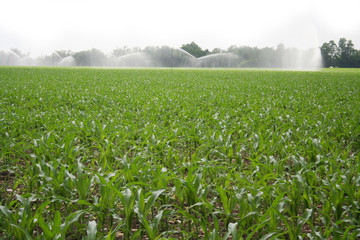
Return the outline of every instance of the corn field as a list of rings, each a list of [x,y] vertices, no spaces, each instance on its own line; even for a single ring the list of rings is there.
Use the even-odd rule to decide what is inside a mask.
[[[0,239],[151,239],[356,239],[360,237],[360,69],[331,69],[315,72],[263,70],[153,69],[31,68],[0,67]]]

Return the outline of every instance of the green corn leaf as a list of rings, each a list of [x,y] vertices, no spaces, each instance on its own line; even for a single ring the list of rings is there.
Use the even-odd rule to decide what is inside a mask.
[[[72,224],[78,220],[80,216],[87,212],[83,211],[85,210],[79,210],[71,214],[67,217],[66,218],[64,223],[60,225],[60,227],[62,231],[63,234],[61,235],[66,235],[67,230],[70,226]]]
[[[97,226],[97,225],[96,221],[89,221],[87,229],[87,239],[90,240],[96,240]]]
[[[230,232],[234,240],[238,240],[240,236],[238,235],[238,231],[237,229],[238,223],[229,223],[228,228],[228,232]]]
[[[55,213],[53,227],[52,231],[57,234],[60,233],[61,233],[61,229],[60,227],[62,223],[62,220],[61,215],[59,211],[56,211]]]
[[[161,209],[155,217],[152,223],[151,224],[152,229],[153,229],[157,231],[159,228],[159,224],[163,215],[163,212],[165,211],[162,210]]]
[[[220,187],[217,187],[217,190],[220,196],[222,204],[223,204],[223,206],[225,213],[229,215],[231,212],[229,201],[226,193],[224,189]]]
[[[12,212],[6,207],[8,206],[0,206],[0,211],[7,217],[11,219],[12,217]]]
[[[260,238],[260,240],[266,240],[275,234],[276,234],[276,232],[273,232],[269,233]]]
[[[146,205],[144,210],[144,214],[147,215],[154,204],[156,200],[159,196],[159,195],[165,191],[165,189],[158,189],[160,190],[153,191],[149,197],[148,197],[146,201]]]
[[[19,230],[20,230],[23,235],[22,234],[22,239],[31,240],[32,240],[32,238],[29,232],[25,229],[19,225],[14,223],[8,223],[12,226]]]
[[[140,219],[143,219],[145,215],[145,202],[144,195],[142,191],[142,189],[138,189],[137,194],[136,192],[135,205],[136,207],[134,209],[135,212],[139,215]]]
[[[214,228],[209,235],[209,239],[212,240],[218,240],[219,238],[219,237],[216,230]]]
[[[253,211],[248,213],[241,219],[242,221],[248,217],[255,215],[260,215],[258,214],[260,213],[256,212]]]
[[[266,219],[266,220],[259,224],[257,224],[253,227],[248,230],[254,229],[247,237],[246,239],[250,239],[248,240],[252,239],[253,235],[260,229],[267,225],[269,221],[269,219]]]
[[[303,218],[304,221],[308,221],[312,214],[313,210],[311,209],[306,209],[306,210],[302,218]]]
[[[94,205],[86,200],[76,200],[77,203],[81,205],[92,206]]]
[[[142,229],[137,229],[139,230],[135,231],[136,232],[132,235],[131,240],[135,240],[139,239],[140,235],[142,231]]]
[[[53,239],[53,238],[55,234],[55,232],[54,234],[51,228],[50,230],[49,224],[44,222],[44,220],[42,216],[41,215],[38,219],[38,223],[41,228],[43,231],[43,235],[44,235],[46,239]]]

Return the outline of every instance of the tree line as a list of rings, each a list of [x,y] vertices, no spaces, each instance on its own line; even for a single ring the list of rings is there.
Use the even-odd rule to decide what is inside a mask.
[[[354,48],[354,45],[352,41],[345,38],[340,38],[340,39],[337,45],[334,40],[328,42],[323,44],[320,48],[322,56],[324,67],[330,67],[351,68],[360,68],[360,51]]]
[[[83,51],[75,52],[63,50],[56,51],[49,55],[41,56],[35,59],[31,58],[29,53],[24,53],[16,48],[8,52],[0,51],[0,65],[19,65],[60,66],[99,66],[122,67],[253,67],[276,68],[293,68],[330,67],[360,67],[360,51],[354,48],[352,41],[341,38],[337,44],[332,40],[324,44],[318,49],[311,49],[303,50],[295,48],[286,48],[284,44],[280,44],[275,48],[267,47],[263,48],[233,45],[225,49],[216,48],[212,50],[204,49],[194,42],[184,44],[179,48],[172,48],[168,46],[150,46],[143,48],[134,47],[136,48],[123,47],[114,49],[111,53],[106,54],[96,48]]]
[[[230,46],[226,51],[236,54],[241,58],[240,67],[289,67],[298,65],[306,67],[306,62],[311,61],[311,58],[315,56],[314,52],[317,49],[301,50],[294,48],[285,48],[284,44],[279,44],[275,49],[267,47],[266,48],[262,48],[243,46],[238,47],[236,46]],[[360,50],[355,49],[352,41],[345,38],[340,38],[337,45],[334,40],[322,44],[320,50],[323,67],[358,68],[360,67]],[[195,43],[193,42],[189,44],[185,44],[180,47],[195,56],[200,57],[225,51],[217,48],[212,51],[202,49]],[[299,64],[299,59],[304,62]],[[302,56],[301,60],[299,56]]]

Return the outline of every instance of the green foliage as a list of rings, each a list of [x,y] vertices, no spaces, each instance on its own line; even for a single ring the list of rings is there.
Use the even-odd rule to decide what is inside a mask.
[[[105,66],[106,64],[106,57],[104,53],[97,49],[92,49],[90,50],[82,51],[74,53],[73,56],[76,61],[78,67],[79,66]]]
[[[92,69],[76,68],[1,68],[0,73],[0,190],[0,238],[5,239],[219,239],[357,239],[360,235],[360,160],[359,156],[360,138],[360,71],[353,69],[330,69],[320,72],[237,70]]]
[[[334,67],[351,68],[360,67],[360,51],[354,48],[354,45],[351,40],[347,40],[341,37],[337,45],[333,40],[332,40],[327,43],[324,43],[320,48],[324,63],[325,67],[330,67],[330,66]]]
[[[207,50],[200,49],[202,48],[194,42],[192,42],[188,44],[183,44],[180,48],[197,58],[205,56],[209,54],[209,50],[205,49]]]

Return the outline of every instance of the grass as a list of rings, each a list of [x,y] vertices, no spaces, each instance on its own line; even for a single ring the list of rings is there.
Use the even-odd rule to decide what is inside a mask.
[[[53,68],[15,68],[0,67],[0,237],[6,239],[199,239],[354,239],[360,237],[360,69],[332,69],[316,72],[250,70],[121,69]]]

